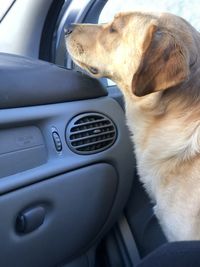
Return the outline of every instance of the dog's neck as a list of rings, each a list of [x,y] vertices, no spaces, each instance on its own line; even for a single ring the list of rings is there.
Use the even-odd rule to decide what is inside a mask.
[[[159,149],[152,150],[157,159],[166,157],[170,159],[176,157],[176,152],[179,159],[182,152],[182,158],[186,157],[194,156],[196,152],[200,153],[200,75],[199,60],[198,60],[193,67],[192,73],[187,81],[176,87],[163,91],[153,93],[143,97],[137,97],[132,94],[128,84],[121,87],[125,98],[126,112],[127,122],[133,134],[133,139],[136,149],[137,154],[145,153],[145,149],[149,149],[148,145],[151,144],[151,140],[156,138],[159,140],[156,145]],[[177,137],[180,141],[180,146],[176,141],[173,145],[173,138],[175,141]],[[169,149],[167,154],[166,151],[168,146],[171,146],[171,154]],[[186,145],[185,150],[181,148],[182,143]],[[195,147],[194,151],[191,149],[195,141]],[[195,138],[192,137],[195,132]],[[187,152],[187,156],[184,153]]]
[[[140,177],[152,199],[156,200],[156,188],[159,188],[160,184],[167,183],[170,178],[178,171],[181,178],[186,171],[188,162],[193,161],[199,162],[200,158],[200,73],[200,69],[197,68],[188,81],[177,87],[164,91],[153,93],[141,98],[127,92],[129,88],[123,89],[126,107],[126,111],[127,123],[132,133],[132,137],[134,145],[138,168]]]

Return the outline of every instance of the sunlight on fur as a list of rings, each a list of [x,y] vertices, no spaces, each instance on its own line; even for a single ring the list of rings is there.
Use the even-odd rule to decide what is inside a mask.
[[[137,161],[137,166],[140,179],[154,204],[154,210],[165,234],[170,241],[200,239],[200,122],[200,34],[184,19],[168,13],[156,13],[129,12],[117,14],[111,22],[101,25],[91,25],[84,24],[75,26],[73,31],[66,39],[67,48],[75,63],[86,70],[95,77],[106,77],[111,79],[120,87],[125,99],[127,123],[132,133],[132,138]]]

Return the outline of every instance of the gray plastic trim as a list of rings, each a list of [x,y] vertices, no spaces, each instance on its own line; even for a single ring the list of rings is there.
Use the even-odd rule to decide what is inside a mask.
[[[125,251],[128,258],[128,262],[130,263],[130,267],[137,266],[140,262],[140,257],[135,240],[132,233],[127,221],[126,217],[123,215],[122,215],[119,220],[117,224],[117,228],[123,244],[123,248]]]
[[[47,159],[46,163],[34,168],[14,174],[0,179],[0,191],[1,199],[5,199],[5,203],[10,207],[9,197],[11,192],[20,191],[23,187],[25,191],[29,186],[40,182],[53,181],[53,177],[77,170],[87,166],[91,167],[95,164],[100,163],[110,164],[114,169],[117,175],[117,184],[116,193],[112,203],[112,207],[108,215],[107,219],[101,227],[96,233],[90,243],[85,243],[85,247],[77,249],[78,254],[73,257],[77,257],[85,252],[99,241],[102,237],[110,228],[117,219],[119,215],[122,211],[129,196],[134,175],[135,162],[132,145],[129,136],[129,132],[126,125],[124,112],[116,101],[108,97],[102,97],[96,99],[77,101],[65,103],[8,109],[0,109],[0,129],[20,127],[34,126],[39,128],[44,139],[47,152]],[[91,155],[79,155],[72,152],[66,144],[65,135],[66,126],[71,119],[77,115],[86,112],[93,112],[102,113],[113,121],[116,126],[118,133],[117,138],[113,146],[99,153]],[[52,136],[52,132],[56,129],[59,135],[62,145],[62,151],[57,151]],[[63,208],[68,203],[63,196]],[[24,203],[20,193],[17,199]],[[31,250],[27,249],[27,255],[31,255]],[[95,217],[98,215],[94,212],[91,216]],[[54,188],[55,193],[61,189]],[[107,191],[113,188],[108,186]],[[102,186],[100,190],[106,190]],[[34,192],[36,197],[37,190]],[[91,179],[91,174],[88,178]],[[72,194],[75,194],[72,189]]]
[[[42,133],[46,144],[48,156],[47,163],[35,168],[30,171],[21,172],[20,175],[12,175],[9,179],[5,178],[0,179],[0,194],[2,194],[27,185],[65,172],[71,170],[100,161],[104,161],[111,162],[117,169],[120,174],[123,178],[120,184],[123,188],[128,188],[125,190],[130,190],[129,186],[132,181],[135,161],[132,151],[132,145],[129,136],[129,132],[125,122],[125,117],[123,111],[116,101],[107,97],[104,97],[96,99],[70,102],[66,103],[46,105],[42,106],[16,108],[10,109],[4,109],[0,110],[0,129],[5,128],[19,127],[22,125],[38,127]],[[88,112],[96,112],[103,113],[107,116],[111,118],[115,124],[118,130],[118,136],[114,145],[107,150],[97,154],[89,155],[79,155],[72,152],[68,147],[65,140],[65,132],[66,126],[71,119],[72,118],[81,113]],[[60,136],[63,147],[62,152],[58,153],[55,148],[54,142],[52,136],[52,129],[56,128]]]
[[[45,267],[60,266],[61,262],[68,261],[73,256],[84,250],[95,238],[101,230],[110,214],[117,187],[117,176],[116,172],[112,166],[108,164],[100,163],[58,176],[53,178],[15,191],[0,197],[0,213],[2,214],[0,232],[1,239],[0,246],[0,266],[5,267],[11,267],[15,266],[24,267]],[[25,210],[38,207],[42,207],[44,211],[44,221],[38,228],[29,233],[23,234],[16,231],[16,220],[18,215]]]
[[[0,81],[0,108],[12,108],[17,107],[39,105],[53,103],[72,101],[99,97],[107,95],[107,91],[106,90],[99,81],[86,75],[60,68],[54,64],[39,60],[35,60],[31,58],[1,53],[0,54],[0,74],[1,72]]]
[[[32,126],[26,127],[20,127],[2,130],[0,130],[0,178],[14,174],[26,170],[33,168],[46,163],[47,159],[47,152],[41,132],[38,127]]]

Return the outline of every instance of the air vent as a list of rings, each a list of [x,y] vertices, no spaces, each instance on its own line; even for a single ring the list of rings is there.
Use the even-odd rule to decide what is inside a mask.
[[[113,122],[109,118],[102,114],[96,113],[86,113],[77,116],[71,120],[67,127],[66,132],[66,140],[68,145],[73,152],[80,154],[84,154],[86,155],[96,153],[104,150],[110,147],[115,142],[117,133],[116,128]]]

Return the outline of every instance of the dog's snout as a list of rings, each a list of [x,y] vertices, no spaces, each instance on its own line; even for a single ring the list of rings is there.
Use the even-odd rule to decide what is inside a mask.
[[[64,29],[65,36],[68,36],[73,32],[74,26],[73,24],[69,24],[71,25],[67,25]]]

